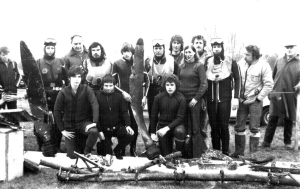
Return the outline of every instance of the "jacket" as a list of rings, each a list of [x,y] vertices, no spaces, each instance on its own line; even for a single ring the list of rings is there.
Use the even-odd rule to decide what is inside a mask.
[[[75,65],[80,66],[82,66],[83,61],[88,58],[88,52],[86,48],[84,47],[82,48],[84,48],[83,52],[82,57],[78,55],[77,55],[76,51],[72,48],[68,54],[63,58],[65,65],[65,66],[68,70],[71,66]]]
[[[271,105],[270,111],[270,115],[276,115],[280,117],[288,117],[292,121],[296,121],[296,110],[297,98],[297,94],[294,88],[300,81],[300,64],[299,55],[297,55],[292,58],[288,61],[286,56],[280,58],[276,60],[274,69],[273,71],[274,87],[272,92],[277,92],[275,94],[271,93],[270,95]],[[272,103],[276,103],[278,109],[275,113],[272,107]],[[292,92],[290,93],[278,93],[278,92]]]
[[[17,63],[13,61],[9,60],[8,61],[8,67],[1,59],[0,57],[0,84],[5,92],[17,93],[17,86],[20,80],[20,75],[17,67]]]
[[[112,93],[105,93],[105,92],[101,90],[94,91],[96,92],[95,93],[99,104],[99,121],[98,128],[99,132],[107,132],[117,130],[119,127],[124,126],[129,126],[131,125],[130,120],[128,109],[126,105],[126,102],[121,93],[115,91]]]
[[[164,127],[167,126],[171,129],[175,128],[177,126],[182,124],[183,122],[186,110],[186,101],[184,96],[180,93],[176,91],[171,96],[165,91],[155,96],[151,113],[149,131],[149,133],[154,133],[159,129]]]
[[[97,99],[95,96],[94,92],[91,88],[86,85],[81,84],[78,88],[76,94],[72,91],[71,85],[61,90],[58,95],[54,107],[54,117],[57,125],[60,131],[66,130],[73,131],[80,128],[84,122],[90,121],[97,124],[99,116],[99,107]]]
[[[238,64],[241,74],[241,87],[240,98],[247,100],[253,99],[254,102],[256,98],[261,101],[270,93],[273,87],[272,71],[270,66],[269,63],[261,59],[249,65],[243,58]]]

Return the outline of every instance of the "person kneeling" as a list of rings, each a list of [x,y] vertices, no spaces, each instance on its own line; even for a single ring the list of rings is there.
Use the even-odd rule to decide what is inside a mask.
[[[84,155],[89,158],[93,159],[91,152],[99,137],[99,133],[96,126],[97,126],[99,115],[99,107],[96,96],[91,88],[86,85],[81,84],[82,71],[79,66],[72,66],[68,72],[68,76],[70,80],[69,86],[61,90],[58,95],[54,107],[54,116],[58,127],[65,139],[67,150],[67,156],[72,159],[76,158],[74,155],[74,151],[78,152],[79,146],[76,146],[76,140],[79,133],[81,133],[88,136],[84,149]]]
[[[118,141],[118,145],[114,149],[114,153],[117,159],[123,159],[121,152],[126,146],[132,142],[134,132],[130,126],[130,119],[125,99],[123,98],[122,94],[114,90],[115,78],[110,74],[106,74],[102,80],[102,89],[99,91],[95,91],[98,100],[99,106],[99,119],[98,130],[100,131],[100,135],[101,143],[97,143],[97,148],[98,154],[104,156],[108,154],[112,155],[112,144],[111,137],[117,137]]]
[[[159,140],[159,144],[162,155],[165,156],[173,152],[173,138],[174,137],[176,147],[176,151],[182,151],[184,144],[185,144],[186,130],[183,124],[184,117],[186,109],[186,100],[184,96],[176,90],[179,88],[179,81],[176,75],[171,74],[166,76],[163,85],[165,88],[167,90],[155,96],[151,112],[149,133],[151,133],[151,138],[155,141]]]

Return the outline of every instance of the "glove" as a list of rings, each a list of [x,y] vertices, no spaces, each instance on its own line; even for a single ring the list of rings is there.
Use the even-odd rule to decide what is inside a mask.
[[[152,133],[151,135],[151,139],[156,142],[158,141],[158,138],[156,134]]]

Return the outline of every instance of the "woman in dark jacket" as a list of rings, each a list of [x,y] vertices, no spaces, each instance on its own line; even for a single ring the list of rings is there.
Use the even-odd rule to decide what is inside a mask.
[[[189,45],[184,48],[184,62],[180,65],[178,74],[180,82],[180,86],[179,91],[185,96],[187,103],[187,111],[185,121],[185,125],[188,131],[187,133],[186,146],[189,146],[187,151],[188,153],[183,155],[188,157],[199,158],[207,149],[205,141],[207,135],[203,124],[200,124],[200,111],[202,107],[202,98],[207,88],[207,80],[205,72],[204,65],[201,63],[199,61],[196,50],[193,45]]]

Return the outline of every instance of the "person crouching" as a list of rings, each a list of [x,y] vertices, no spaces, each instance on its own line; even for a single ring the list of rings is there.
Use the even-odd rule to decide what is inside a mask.
[[[126,146],[132,142],[134,132],[130,126],[131,125],[127,105],[126,107],[126,102],[121,93],[114,90],[115,78],[110,74],[106,74],[103,78],[102,83],[102,87],[100,90],[95,92],[98,100],[99,106],[99,120],[98,129],[100,133],[100,138],[101,142],[97,144],[97,149],[98,155],[104,156],[108,154],[112,155],[112,143],[111,138],[116,136],[118,140],[118,144],[113,150],[115,155],[117,159],[123,159],[121,152]]]

